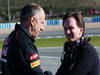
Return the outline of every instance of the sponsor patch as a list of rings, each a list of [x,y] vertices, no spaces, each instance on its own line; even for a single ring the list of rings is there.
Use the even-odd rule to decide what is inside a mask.
[[[7,37],[4,41],[2,50],[2,54],[0,55],[7,56],[8,46],[8,45],[10,41]]]
[[[32,54],[32,56],[30,56],[29,60],[30,58],[30,62],[31,61],[39,57],[39,55],[37,54]]]
[[[31,63],[31,68],[32,68],[36,67],[40,65],[40,60],[38,60],[36,61]]]

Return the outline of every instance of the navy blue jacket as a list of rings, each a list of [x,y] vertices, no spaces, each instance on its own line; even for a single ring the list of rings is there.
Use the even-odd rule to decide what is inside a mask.
[[[62,62],[57,72],[56,71],[56,75],[99,75],[99,57],[97,53],[95,48],[90,44],[86,41],[81,42],[83,43],[78,43],[74,44],[69,42],[66,42],[64,45],[64,52],[62,60],[61,60]],[[80,45],[77,45],[78,44]]]

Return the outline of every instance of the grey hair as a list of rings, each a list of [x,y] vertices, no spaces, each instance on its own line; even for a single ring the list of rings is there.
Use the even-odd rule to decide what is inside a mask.
[[[33,16],[40,16],[38,15],[42,13],[40,12],[44,12],[41,6],[38,5],[34,3],[31,3],[26,5],[21,9],[20,18],[20,22],[25,22],[26,21]]]

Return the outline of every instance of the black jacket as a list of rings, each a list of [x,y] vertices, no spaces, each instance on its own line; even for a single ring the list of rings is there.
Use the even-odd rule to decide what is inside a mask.
[[[58,70],[56,74],[57,75],[99,75],[99,58],[95,48],[86,41],[82,41],[81,43],[76,43],[66,42],[64,45],[64,53],[61,61],[62,61],[61,65]]]
[[[25,28],[21,25],[16,24],[15,29],[5,40],[3,45],[2,52],[2,62],[3,60],[2,65],[3,63],[2,68],[2,70],[4,74],[3,75],[5,75],[6,72],[7,74],[7,70],[8,71],[10,75],[43,75],[43,72],[40,66],[41,63],[40,62],[39,54],[36,47],[35,48],[34,41],[35,43],[34,39],[26,29],[23,29]]]

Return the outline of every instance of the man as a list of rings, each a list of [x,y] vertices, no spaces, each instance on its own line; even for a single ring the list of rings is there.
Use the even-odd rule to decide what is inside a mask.
[[[20,24],[16,24],[14,31],[5,39],[2,50],[2,70],[3,74],[1,75],[43,75],[48,74],[47,70],[44,74],[40,66],[40,63],[39,54],[35,45],[34,44],[34,38],[38,36],[39,32],[44,30],[45,15],[44,11],[39,5],[32,3],[31,4],[25,5],[22,9],[20,15]]]
[[[89,43],[90,39],[91,38],[87,38],[84,36],[85,32],[85,26],[82,14],[79,12],[74,11],[72,12],[66,13],[63,18],[63,23],[64,33],[66,37],[67,40],[69,40],[65,42],[64,45],[63,50],[64,48],[63,53],[61,59],[61,64],[59,68],[56,73],[56,75],[99,75],[99,57],[97,52],[95,48]]]

